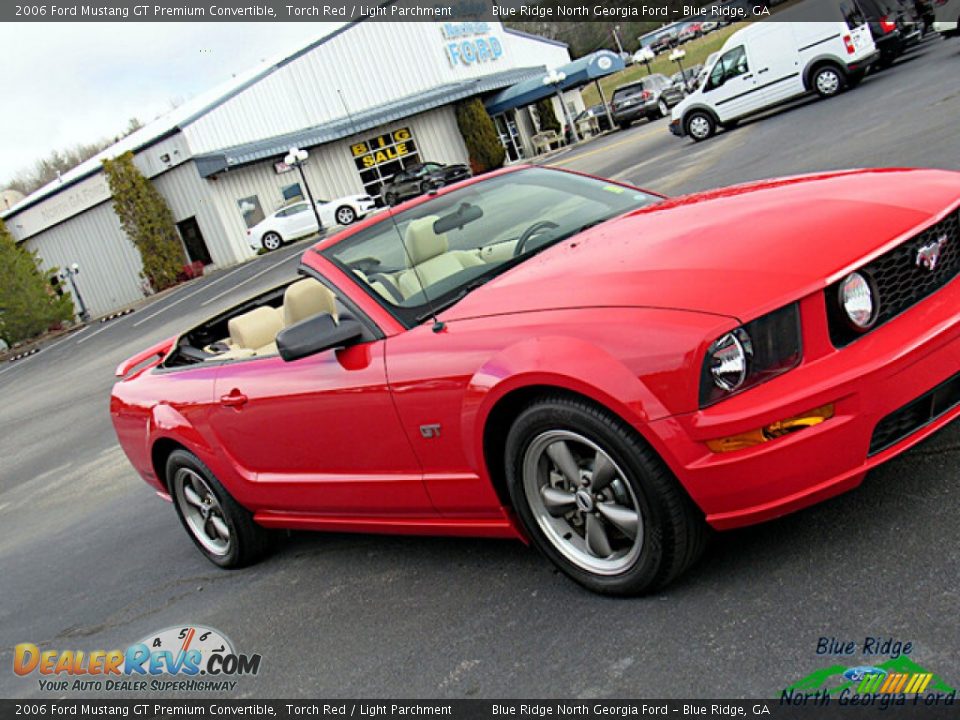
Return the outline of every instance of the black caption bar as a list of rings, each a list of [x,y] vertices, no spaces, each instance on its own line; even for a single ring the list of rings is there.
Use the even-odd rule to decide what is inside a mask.
[[[933,705],[909,700],[900,704],[891,696],[892,702],[881,704],[844,704],[839,702],[791,704],[778,700],[658,700],[635,701],[527,700],[418,700],[381,700],[377,701],[345,700],[306,701],[298,700],[126,700],[26,701],[0,700],[0,718],[68,718],[83,719],[121,717],[142,720],[164,720],[187,717],[220,718],[276,718],[280,720],[406,720],[430,718],[461,720],[533,720],[581,718],[588,720],[623,720],[627,718],[771,718],[779,720],[811,718],[931,718],[957,718],[956,702]]]
[[[789,10],[783,18],[795,21],[838,20],[836,0],[803,0],[799,3],[780,0],[555,0],[372,0],[367,2],[294,0],[162,0],[135,2],[128,0],[25,0],[20,2],[0,4],[0,21],[42,22],[49,21],[179,22],[190,21],[309,21],[346,22],[362,20],[397,22],[412,21],[493,21],[604,22],[650,21],[664,24],[691,18],[740,21],[755,20],[777,20],[781,10]]]

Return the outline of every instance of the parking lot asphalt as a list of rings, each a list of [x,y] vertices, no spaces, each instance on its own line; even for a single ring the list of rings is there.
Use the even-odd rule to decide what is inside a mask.
[[[0,368],[0,697],[60,697],[10,672],[14,644],[33,641],[43,649],[120,649],[153,631],[179,624],[203,624],[223,630],[240,652],[262,654],[262,672],[239,682],[236,697],[775,697],[786,686],[839,659],[815,654],[819,637],[858,642],[871,635],[913,643],[912,660],[960,687],[959,500],[960,427],[955,425],[868,476],[860,489],[812,509],[753,528],[717,535],[703,561],[667,590],[643,599],[615,600],[592,595],[569,582],[531,549],[514,542],[293,533],[265,563],[242,571],[220,572],[199,555],[179,525],[171,506],[157,498],[137,476],[117,445],[107,411],[113,369],[125,357],[292,275],[304,242],[189,284],[126,316],[63,337],[31,357]],[[670,136],[664,120],[605,136],[546,161],[675,194],[759,178],[846,167],[927,166],[960,169],[960,42],[930,39],[888,71],[867,78],[858,89],[828,101],[804,100],[698,145]]]

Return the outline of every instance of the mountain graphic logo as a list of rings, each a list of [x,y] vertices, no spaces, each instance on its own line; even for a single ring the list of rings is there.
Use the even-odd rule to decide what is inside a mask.
[[[819,691],[828,693],[832,696],[847,690],[856,693],[902,693],[906,694],[933,693],[953,693],[957,690],[945,682],[942,678],[919,665],[905,655],[873,666],[850,667],[842,665],[835,665],[818,669],[787,687],[783,693],[813,693]]]

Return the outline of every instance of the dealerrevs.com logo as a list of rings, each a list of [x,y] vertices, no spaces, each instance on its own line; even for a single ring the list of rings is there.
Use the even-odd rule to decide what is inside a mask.
[[[152,691],[233,691],[238,684],[237,677],[258,674],[261,664],[261,654],[238,654],[229,639],[215,629],[197,625],[168,628],[150,635],[122,650],[71,650],[43,649],[32,643],[21,643],[15,646],[13,668],[14,674],[24,677],[37,677],[40,691],[48,692],[79,691],[111,692]]]

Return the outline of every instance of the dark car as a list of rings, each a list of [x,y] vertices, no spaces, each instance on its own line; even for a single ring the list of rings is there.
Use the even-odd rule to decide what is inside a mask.
[[[661,94],[661,99],[669,109],[680,103],[686,95],[696,89],[698,82],[698,78],[704,66],[698,64],[681,72],[675,73],[670,79],[672,84],[664,89]]]
[[[586,120],[592,118],[596,120],[598,128],[600,132],[605,132],[612,129],[609,117],[605,105],[601,103],[591,106],[579,114],[573,119],[578,128]]]
[[[613,94],[611,105],[615,121],[621,129],[626,129],[635,121],[645,117],[650,120],[665,116],[669,112],[670,105],[662,101],[661,94],[670,84],[670,80],[662,74],[652,74],[637,81],[618,87]]]
[[[656,54],[657,54],[670,49],[675,46],[677,41],[674,33],[666,33],[654,39],[649,45],[649,49]]]
[[[874,67],[881,69],[890,66],[903,52],[906,47],[918,41],[920,33],[919,27],[903,5],[895,0],[855,0],[857,10],[866,17],[875,44],[881,56]],[[845,1],[841,5],[845,13],[853,11]]]
[[[431,162],[410,165],[400,172],[393,176],[390,182],[384,185],[381,192],[381,197],[386,204],[392,206],[403,200],[421,195],[438,188],[471,177],[471,170],[465,165],[461,164],[447,165]]]

